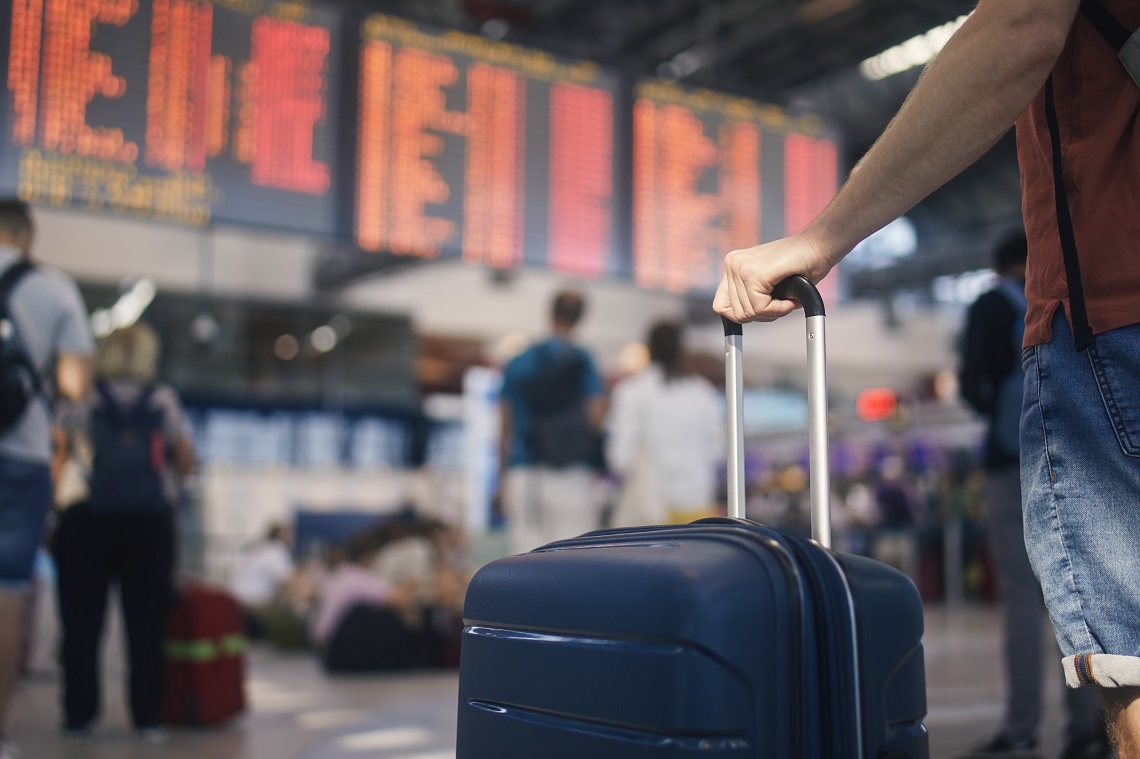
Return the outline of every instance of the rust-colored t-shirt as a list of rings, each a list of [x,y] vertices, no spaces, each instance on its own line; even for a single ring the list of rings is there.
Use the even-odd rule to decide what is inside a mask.
[[[1066,45],[1052,72],[1066,183],[1089,322],[1095,334],[1140,322],[1140,89],[1130,79],[1113,50],[1083,15],[1078,14]],[[1037,345],[1051,340],[1051,321],[1058,305],[1063,304],[1068,314],[1068,290],[1057,225],[1052,168],[1052,152],[1042,90],[1016,124],[1025,223],[1029,244],[1025,346]],[[1104,7],[1131,31],[1140,28],[1140,5],[1131,0],[1102,0]]]

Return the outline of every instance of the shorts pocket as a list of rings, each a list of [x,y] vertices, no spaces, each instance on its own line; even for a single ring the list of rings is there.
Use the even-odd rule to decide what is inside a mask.
[[[1107,332],[1097,336],[1088,353],[1105,408],[1122,450],[1126,455],[1140,457],[1140,324]]]

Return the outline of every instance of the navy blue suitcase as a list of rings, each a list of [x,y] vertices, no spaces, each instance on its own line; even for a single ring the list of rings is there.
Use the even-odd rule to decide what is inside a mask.
[[[817,292],[804,278],[783,283],[808,312],[809,396],[813,537],[811,541],[738,518],[703,520],[692,525],[636,528],[596,532],[492,563],[475,575],[467,595],[460,672],[457,759],[656,759],[688,757],[925,759],[928,755],[921,601],[910,578],[882,563],[829,550],[829,534],[823,308]],[[743,513],[740,327],[726,321],[729,417],[729,507],[735,518]]]

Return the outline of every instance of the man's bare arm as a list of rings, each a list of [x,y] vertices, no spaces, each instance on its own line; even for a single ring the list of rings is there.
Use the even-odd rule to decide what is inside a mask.
[[[173,455],[172,457],[175,471],[178,475],[184,477],[194,472],[197,467],[198,462],[195,450],[191,442],[187,439],[183,438],[175,441],[173,445]]]
[[[976,10],[931,63],[895,118],[856,168],[833,201],[807,230],[790,238],[729,253],[725,260],[726,273],[714,300],[715,311],[738,321],[771,320],[789,313],[795,304],[770,298],[771,290],[779,281],[793,274],[805,274],[817,282],[860,241],[902,214],[980,157],[1008,130],[1042,86],[1065,44],[1080,0],[981,0]]]
[[[58,357],[56,375],[57,388],[61,396],[74,402],[82,401],[90,390],[92,378],[92,358],[86,355],[63,353]]]
[[[593,431],[598,432],[602,430],[604,425],[607,411],[607,403],[604,396],[598,396],[587,399],[586,406],[588,423]]]

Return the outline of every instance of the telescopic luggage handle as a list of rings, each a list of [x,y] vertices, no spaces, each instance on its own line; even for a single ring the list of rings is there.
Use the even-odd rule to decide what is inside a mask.
[[[812,538],[825,547],[831,547],[831,526],[827,414],[825,312],[821,294],[805,276],[797,275],[782,280],[773,291],[773,297],[780,300],[793,299],[800,303],[805,311],[808,361],[809,472]],[[730,518],[745,518],[745,493],[743,403],[742,325],[722,316],[725,335],[726,386],[728,419],[728,505]]]

